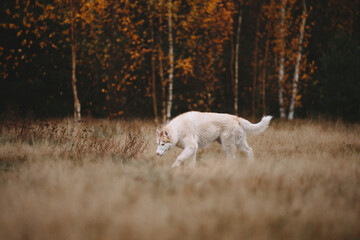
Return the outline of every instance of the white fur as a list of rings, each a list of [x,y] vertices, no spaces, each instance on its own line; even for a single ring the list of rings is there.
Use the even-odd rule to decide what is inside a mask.
[[[265,131],[269,125],[272,116],[264,116],[259,123],[253,124],[242,118],[229,114],[193,112],[187,112],[178,116],[168,123],[161,131],[157,130],[157,143],[158,147],[156,153],[161,156],[168,150],[174,146],[176,146],[184,149],[171,167],[177,167],[186,159],[190,159],[190,165],[193,166],[196,164],[196,153],[198,149],[206,147],[211,143],[215,141],[221,143],[229,159],[235,159],[236,148],[246,154],[250,163],[254,161],[253,153],[251,147],[249,147],[246,141],[246,134],[259,134]]]

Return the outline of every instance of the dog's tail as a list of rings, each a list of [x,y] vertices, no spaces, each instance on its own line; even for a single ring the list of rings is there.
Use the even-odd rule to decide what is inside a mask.
[[[259,134],[263,132],[268,128],[270,121],[272,118],[272,116],[264,116],[261,121],[255,124],[250,123],[248,120],[241,118],[239,118],[240,125],[241,125],[246,133],[251,135],[255,135]]]

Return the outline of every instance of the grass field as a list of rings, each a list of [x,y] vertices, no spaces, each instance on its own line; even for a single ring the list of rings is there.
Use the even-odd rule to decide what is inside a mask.
[[[8,240],[17,239],[65,239],[69,240],[94,239],[316,239],[360,239],[360,124],[349,125],[339,122],[300,120],[292,122],[273,121],[267,131],[261,135],[248,137],[248,141],[254,152],[256,164],[248,166],[244,156],[238,153],[236,162],[227,162],[219,144],[215,143],[208,148],[198,152],[198,162],[195,168],[185,166],[175,169],[170,168],[181,149],[173,149],[162,157],[156,156],[155,132],[156,126],[150,122],[138,121],[131,122],[100,120],[86,120],[78,125],[67,119],[44,122],[5,122],[0,126],[0,239]]]

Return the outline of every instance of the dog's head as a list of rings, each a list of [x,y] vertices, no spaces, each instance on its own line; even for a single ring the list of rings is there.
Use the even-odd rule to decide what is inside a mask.
[[[161,156],[164,155],[167,150],[173,147],[174,144],[172,142],[171,136],[168,130],[164,129],[160,130],[162,131],[157,130],[156,132],[156,136],[157,146],[156,154]]]

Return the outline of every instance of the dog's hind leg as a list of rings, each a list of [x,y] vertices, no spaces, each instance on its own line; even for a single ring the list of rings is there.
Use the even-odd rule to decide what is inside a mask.
[[[225,144],[224,143],[222,144],[224,151],[225,149],[226,155],[227,160],[231,161],[235,160],[236,147],[235,146],[233,143]]]
[[[173,168],[176,167],[180,166],[180,165],[185,159],[190,158],[191,158],[190,166],[195,166],[196,162],[196,154],[197,148],[198,148],[196,144],[192,144],[192,145],[185,147],[184,149],[173,164],[172,166]]]
[[[236,147],[234,141],[235,143],[235,137],[233,132],[228,132],[230,133],[226,133],[221,136],[221,143],[223,148],[226,153],[226,158],[229,160],[235,160]]]
[[[246,139],[244,139],[241,141],[236,143],[237,147],[240,151],[245,153],[247,157],[249,165],[250,164],[254,163],[254,157],[253,153],[252,148],[248,146]]]

